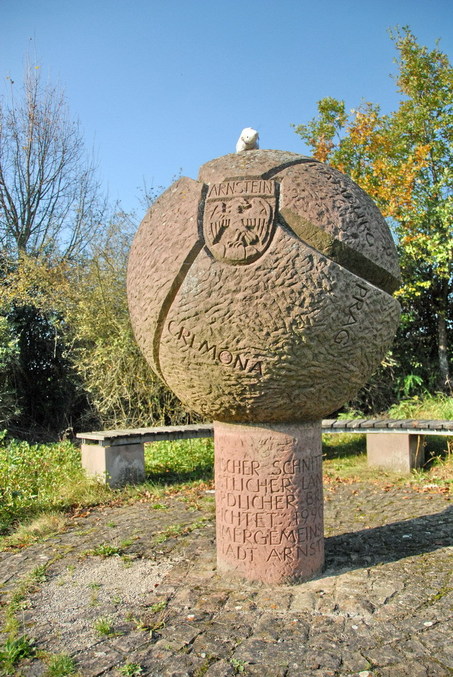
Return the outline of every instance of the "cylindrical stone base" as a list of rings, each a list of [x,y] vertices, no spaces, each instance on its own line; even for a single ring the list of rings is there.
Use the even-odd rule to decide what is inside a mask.
[[[324,562],[321,421],[311,423],[242,425],[214,422],[217,550],[217,564],[220,571],[235,572],[248,579],[273,584],[306,580],[321,572]]]

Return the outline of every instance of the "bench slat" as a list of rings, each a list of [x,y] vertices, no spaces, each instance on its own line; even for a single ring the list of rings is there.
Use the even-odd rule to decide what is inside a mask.
[[[188,439],[200,438],[213,436],[213,424],[189,424],[191,425],[168,426],[159,426],[144,428],[98,431],[77,433],[76,437],[86,443],[97,443],[103,446],[117,446],[131,444],[140,444],[163,440]],[[453,435],[453,421],[447,420],[390,419],[327,419],[322,421],[322,433],[352,432],[361,434],[394,432],[404,434]]]
[[[144,443],[165,440],[198,438],[203,437],[211,437],[213,434],[213,424],[191,424],[190,425],[172,426],[158,426],[150,428],[98,431],[94,431],[86,433],[78,433],[76,437],[86,442],[93,441],[97,441],[105,446],[118,446],[133,443],[143,444]]]

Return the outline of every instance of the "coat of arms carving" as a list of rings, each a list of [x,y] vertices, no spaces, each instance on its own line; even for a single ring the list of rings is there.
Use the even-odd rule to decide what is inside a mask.
[[[204,234],[206,245],[214,257],[218,260],[237,265],[250,263],[258,259],[265,251],[272,240],[277,202],[276,182],[271,180],[251,179],[250,180],[228,181],[210,186],[207,197],[204,214]]]

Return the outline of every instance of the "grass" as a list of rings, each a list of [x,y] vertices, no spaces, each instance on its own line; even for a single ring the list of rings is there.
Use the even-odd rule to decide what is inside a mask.
[[[160,601],[149,606],[148,608],[151,613],[157,613],[164,610],[165,609],[167,605],[167,601]]]
[[[323,449],[323,455],[325,459],[338,459],[357,456],[365,453],[366,447],[366,435],[357,433],[330,434],[331,433],[322,435]]]
[[[94,622],[93,627],[96,632],[100,635],[105,636],[111,636],[115,634],[114,629],[113,622],[110,617],[100,617]]]
[[[186,535],[197,529],[201,528],[206,525],[207,519],[205,518],[200,518],[200,519],[190,524],[179,524],[169,525],[164,531],[157,532],[153,540],[153,544],[157,544],[165,542],[169,539],[177,537],[182,535]]]
[[[6,545],[23,547],[32,542],[39,541],[54,534],[60,533],[66,529],[67,525],[67,519],[64,513],[51,510],[48,513],[44,512],[35,517],[31,516],[30,520],[27,519],[22,522],[12,522],[16,527],[14,532],[5,537],[0,536],[0,551],[2,542]]]
[[[138,677],[143,674],[143,670],[141,666],[136,663],[132,663],[128,662],[119,668],[118,669],[121,675],[128,677]]]
[[[139,486],[114,490],[102,483],[86,477],[81,465],[80,449],[68,442],[45,445],[6,439],[6,435],[0,432],[0,547],[22,547],[33,541],[43,539],[68,527],[68,516],[72,512],[80,513],[94,505],[147,499],[154,510],[163,510],[167,507],[161,502],[165,494],[194,492],[201,487],[211,488],[213,477],[214,444],[211,438],[159,442],[145,445],[145,464],[147,481]],[[323,450],[326,472],[331,475],[344,476],[353,474],[367,479],[373,471],[367,468],[365,453],[365,436],[358,434],[332,434],[323,436]],[[453,399],[441,395],[422,399],[414,398],[401,402],[381,416],[400,418],[453,419]],[[428,464],[421,474],[428,481],[451,483],[452,438],[426,437]],[[106,550],[97,554],[108,557],[117,554],[105,546]],[[163,539],[171,534],[162,534]]]
[[[162,498],[167,494],[177,493],[184,499],[197,505],[203,501],[213,501],[212,495],[200,498],[199,487],[212,487],[213,471],[213,440],[205,439],[155,443],[145,448],[147,480],[143,485],[116,490],[85,478],[78,449],[67,442],[53,445],[31,445],[13,440],[8,441],[0,435],[0,525],[5,534],[0,540],[0,546],[25,545],[67,527],[68,511],[76,509],[76,514],[85,514],[89,506],[104,503],[120,504],[127,501],[147,500],[153,510],[166,510]],[[324,475],[326,482],[365,481],[413,485],[422,491],[438,489],[447,492],[453,490],[453,454],[446,449],[431,450],[426,467],[416,471],[409,477],[367,467],[365,435],[356,434],[331,434],[323,436]],[[5,609],[5,625],[6,640],[0,647],[0,676],[13,674],[22,660],[35,654],[33,642],[24,632],[19,619],[28,593],[45,579],[48,563],[37,568],[18,585]],[[415,399],[401,403],[386,414],[399,418],[453,418],[449,398],[431,398],[423,402]],[[47,677],[61,677],[76,674],[75,664],[70,657],[57,655],[47,659]],[[153,632],[165,623],[165,602],[159,602],[149,608],[148,617],[139,621],[141,628]],[[204,525],[205,517],[190,525],[178,524],[169,525],[155,536],[158,542],[181,536]],[[123,556],[123,550],[135,540],[130,539],[119,544],[102,543],[88,553],[102,557]],[[115,634],[111,618],[100,617],[93,627],[100,635],[111,636]],[[120,674],[139,675],[141,670],[138,664],[126,662]],[[232,666],[237,674],[246,672],[246,664],[239,662]],[[94,603],[99,584],[91,584]],[[445,445],[448,438],[429,438],[429,444],[438,439]],[[117,525],[112,521],[109,526],[113,528]]]
[[[33,641],[28,638],[24,635],[15,638],[9,639],[0,647],[0,675],[11,675],[20,661],[23,659],[33,656],[35,652]]]
[[[73,658],[65,654],[57,654],[49,657],[45,677],[68,677],[75,674],[77,670],[75,662]]]
[[[88,554],[105,558],[109,557],[118,556],[124,552],[122,547],[109,544],[103,543],[91,550],[86,552]]]
[[[145,445],[145,465],[147,476],[151,478],[153,482],[169,484],[177,484],[196,481],[210,481],[213,477],[214,446],[212,438],[202,438],[189,440],[163,441]]]
[[[242,674],[246,672],[247,662],[244,661],[239,659],[231,658],[230,663],[235,672],[235,674]]]
[[[67,526],[67,515],[69,511],[109,502],[135,500],[143,498],[153,499],[154,509],[165,509],[165,505],[158,502],[167,490],[175,491],[211,481],[213,477],[213,441],[209,439],[188,440],[169,442],[158,442],[145,447],[146,483],[137,487],[127,487],[121,490],[113,490],[103,483],[86,477],[81,465],[80,449],[68,442],[53,444],[35,444],[14,440],[7,440],[4,433],[0,433],[0,547],[20,547],[64,530]],[[108,552],[98,554],[108,556]]]
[[[451,442],[449,437],[425,436],[425,466],[413,471],[410,476],[399,473],[368,466],[366,452],[366,442],[365,435],[350,433],[343,434],[329,434],[323,435],[323,466],[324,476],[329,480],[338,479],[336,480],[355,479],[361,481],[376,481],[400,483],[410,483],[415,485],[426,484],[432,484],[453,491],[453,455],[450,449]]]
[[[45,564],[37,566],[33,571],[22,580],[14,591],[8,604],[5,611],[5,621],[3,630],[8,636],[8,641],[19,640],[21,627],[18,617],[24,606],[26,598],[30,591],[34,589],[36,585],[45,581],[47,569],[51,562],[51,560]]]
[[[69,442],[63,442],[56,444],[32,444],[22,441],[12,440],[6,441],[4,433],[0,433],[0,534],[9,531],[13,525],[43,514],[50,516],[55,520],[57,514],[76,505],[88,505],[93,502],[98,502],[101,495],[108,496],[104,486],[86,478],[81,465],[80,450]],[[47,522],[44,530],[48,530]]]

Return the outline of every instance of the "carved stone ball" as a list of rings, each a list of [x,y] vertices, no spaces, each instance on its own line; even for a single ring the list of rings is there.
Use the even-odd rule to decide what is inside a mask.
[[[186,406],[212,420],[231,422],[292,422],[324,418],[351,399],[377,368],[392,341],[399,319],[399,304],[391,295],[399,285],[399,268],[395,247],[386,223],[371,198],[350,179],[330,166],[296,154],[271,150],[255,150],[214,159],[201,167],[198,181],[182,177],[160,196],[143,220],[132,245],[128,268],[128,295],[130,315],[136,339],[151,367]]]

